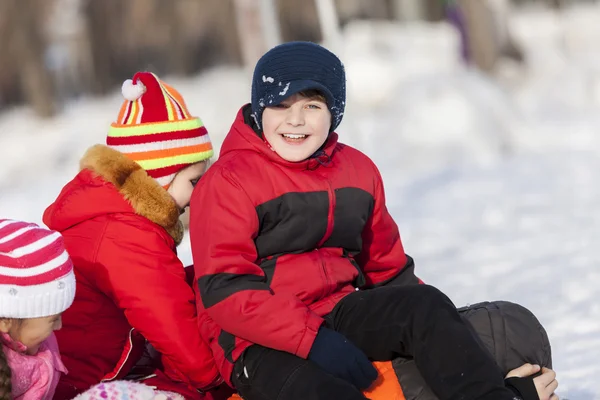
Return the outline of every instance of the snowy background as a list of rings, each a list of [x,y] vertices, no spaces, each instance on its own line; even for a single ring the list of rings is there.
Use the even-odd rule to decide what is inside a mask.
[[[554,364],[560,382],[559,395],[570,400],[600,400],[600,389],[596,380],[600,373],[600,185],[597,179],[600,160],[600,6],[570,8],[560,16],[545,10],[522,11],[511,17],[511,25],[526,54],[527,67],[506,64],[494,80],[462,65],[456,51],[458,40],[451,27],[442,25],[358,22],[348,25],[336,51],[345,62],[348,76],[348,110],[339,131],[342,140],[361,149],[377,162],[385,179],[389,209],[399,224],[407,252],[415,258],[419,277],[447,292],[457,305],[500,299],[518,302],[532,310],[547,328],[553,347]],[[0,212],[2,216],[41,222],[42,212],[77,170],[79,158],[92,143],[103,142],[109,125],[117,114],[122,100],[118,92],[103,98],[86,98],[70,103],[58,118],[40,121],[25,107],[0,114]],[[218,150],[238,108],[249,99],[250,71],[229,67],[218,67],[192,79],[164,79],[181,91],[191,111],[202,117]],[[180,247],[182,260],[191,263],[188,242]]]

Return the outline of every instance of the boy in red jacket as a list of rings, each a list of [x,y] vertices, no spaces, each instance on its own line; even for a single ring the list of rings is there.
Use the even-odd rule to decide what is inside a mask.
[[[133,372],[139,378],[147,378],[144,382],[163,390],[175,391],[190,399],[205,398],[197,389],[207,389],[221,382],[211,351],[200,337],[197,324],[194,292],[187,282],[183,266],[176,253],[176,247],[184,235],[179,216],[189,202],[195,182],[202,175],[213,152],[207,132],[200,119],[191,116],[179,93],[150,73],[141,71],[123,85],[124,102],[116,122],[112,124],[107,137],[107,146],[97,145],[90,148],[81,160],[81,171],[64,187],[56,200],[44,213],[44,223],[62,233],[67,249],[73,260],[78,285],[73,306],[63,314],[63,329],[57,333],[62,358],[70,373],[62,378],[57,391],[57,399],[69,399],[99,382],[120,379],[134,379]],[[138,372],[147,342],[161,354],[162,368],[149,368],[145,377]]]
[[[397,227],[386,208],[382,179],[374,163],[362,152],[340,143],[334,131],[343,117],[345,105],[345,69],[336,55],[313,43],[293,42],[274,47],[259,60],[254,73],[251,105],[243,106],[223,144],[220,158],[201,180],[192,197],[190,228],[195,269],[198,280],[200,329],[210,344],[222,374],[247,400],[304,399],[366,399],[360,390],[369,387],[378,375],[369,360],[386,361],[403,354],[412,356],[425,380],[440,399],[512,400],[518,397],[505,386],[502,373],[488,353],[481,348],[449,299],[434,287],[418,283],[412,259],[405,254]]]

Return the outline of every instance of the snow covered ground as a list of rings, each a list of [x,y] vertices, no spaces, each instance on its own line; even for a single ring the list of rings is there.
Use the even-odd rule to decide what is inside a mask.
[[[600,6],[591,5],[570,10],[559,16],[549,11],[535,10],[515,14],[510,23],[526,51],[528,63],[525,71],[506,65],[507,78],[502,85],[460,65],[456,48],[457,39],[448,25],[402,25],[356,23],[347,28],[339,51],[348,71],[348,110],[339,131],[343,140],[362,149],[379,164],[386,184],[389,207],[400,227],[407,252],[415,258],[420,277],[447,292],[457,305],[497,299],[515,301],[529,307],[546,326],[553,346],[554,366],[559,375],[561,397],[576,400],[600,399],[596,377],[600,375],[600,186],[595,179],[600,168],[600,54],[596,49],[600,39]],[[0,115],[0,215],[40,222],[43,210],[77,170],[78,159],[90,144],[103,141],[110,122],[116,117],[121,100],[118,93],[101,99],[84,99],[70,104],[58,118],[43,122],[22,108]],[[239,106],[249,98],[250,72],[224,66],[191,79],[167,80],[182,92],[191,110],[201,115],[218,148]],[[189,244],[180,246],[182,260],[190,263]]]

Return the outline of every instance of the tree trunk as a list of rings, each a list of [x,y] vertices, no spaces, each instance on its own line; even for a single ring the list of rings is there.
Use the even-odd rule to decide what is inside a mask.
[[[379,19],[390,20],[394,18],[392,5],[390,4],[390,0],[335,0],[336,5],[340,22],[343,25],[355,19]]]
[[[421,6],[424,8],[425,19],[432,22],[438,22],[443,20],[445,16],[444,7],[444,2],[440,0],[421,0],[422,2]],[[482,1],[484,0],[477,0]]]
[[[23,100],[18,81],[18,65],[14,60],[11,53],[13,48],[11,46],[12,40],[11,36],[12,32],[11,27],[13,23],[11,16],[9,13],[12,5],[8,2],[0,1],[0,57],[3,61],[0,70],[0,107],[17,103]]]
[[[235,0],[235,18],[239,37],[243,63],[245,67],[252,68],[266,50],[267,46],[263,35],[262,24],[261,8],[258,0]]]
[[[36,2],[30,1],[25,5],[23,0],[6,0],[9,5],[9,15],[13,15],[9,29],[12,33],[13,40],[10,53],[15,63],[19,66],[18,73],[19,83],[26,102],[32,107],[36,114],[42,117],[52,117],[56,112],[56,108],[52,77],[45,65],[44,55],[46,48],[44,41],[43,26],[42,19],[35,13],[41,11]]]
[[[277,0],[277,5],[279,24],[281,27],[281,35],[284,42],[301,40],[306,41],[318,42],[322,39],[318,13],[315,1]]]
[[[337,11],[333,0],[316,0],[316,5],[322,38],[325,45],[331,50],[335,52],[341,47],[341,35],[339,21]]]
[[[113,0],[96,1],[92,0],[87,2],[85,9],[91,52],[91,57],[95,72],[93,80],[90,84],[93,93],[98,94],[106,94],[114,85],[112,62],[114,52],[108,32],[112,29],[118,29],[118,24],[111,20],[111,14],[114,19],[118,13],[112,13],[112,6]]]
[[[391,0],[391,5],[393,12],[394,18],[398,20],[405,21],[412,21],[421,20],[425,19],[425,11],[423,5],[423,0]]]
[[[171,46],[170,50],[168,67],[170,72],[177,75],[184,76],[191,72],[190,63],[191,65],[189,46],[187,38],[185,35],[185,27],[182,25],[180,15],[182,2],[174,2],[164,9],[164,16],[170,26],[169,34]]]
[[[491,72],[493,69],[499,57],[500,51],[499,44],[495,37],[494,26],[494,22],[489,9],[484,0],[457,0],[460,8],[464,14],[466,24],[469,52],[471,57],[471,61],[480,69],[485,72]]]
[[[265,45],[267,50],[281,43],[282,42],[280,25],[279,20],[277,4],[275,0],[260,0],[261,28]]]

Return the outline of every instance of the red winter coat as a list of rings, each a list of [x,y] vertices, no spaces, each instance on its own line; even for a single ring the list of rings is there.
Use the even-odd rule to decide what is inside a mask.
[[[186,283],[184,269],[176,254],[176,244],[181,241],[183,230],[179,219],[179,210],[168,193],[136,164],[120,153],[105,146],[98,145],[91,148],[81,161],[82,171],[63,188],[57,199],[44,213],[44,223],[64,236],[66,247],[74,263],[77,282],[76,295],[73,305],[63,315],[63,328],[57,333],[62,359],[70,373],[61,380],[63,392],[67,394],[70,389],[78,393],[103,380],[119,379],[127,374],[143,352],[146,338],[161,354],[165,374],[172,380],[185,383],[184,387],[203,388],[215,385],[220,380],[210,349],[201,338],[198,329],[193,289]]]
[[[330,312],[338,301],[358,287],[372,287],[397,277],[410,260],[405,254],[396,224],[386,209],[382,181],[378,170],[369,158],[354,148],[337,142],[338,135],[332,132],[319,156],[300,163],[287,162],[270,149],[248,124],[242,108],[222,146],[220,158],[201,179],[192,197],[190,228],[195,269],[201,301],[197,301],[203,335],[210,344],[224,379],[230,380],[232,364],[252,342],[306,358],[325,315]]]

